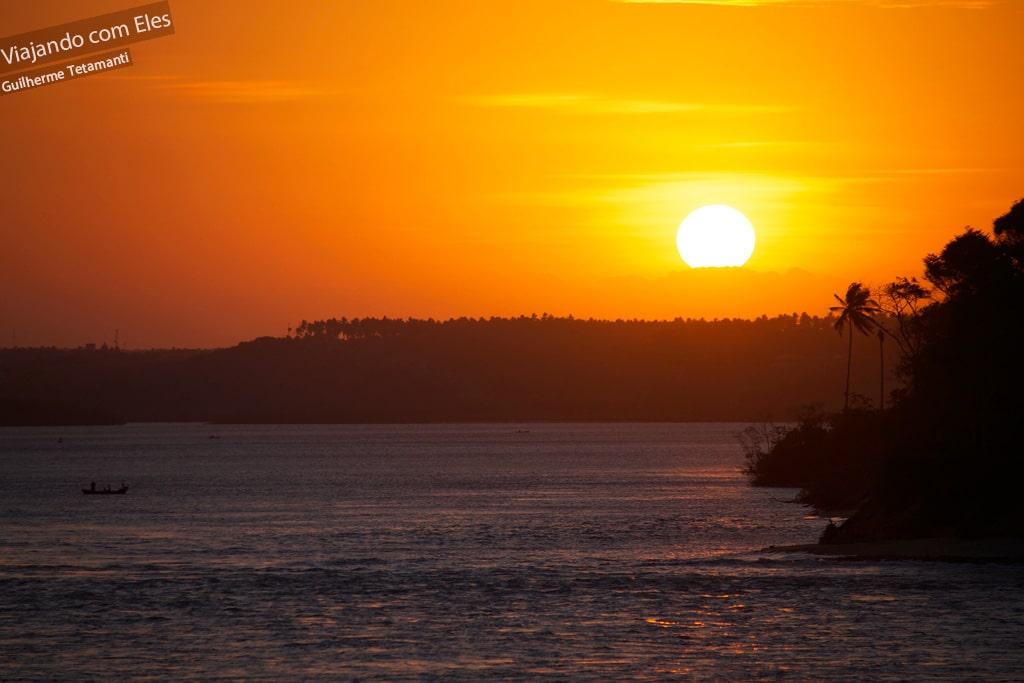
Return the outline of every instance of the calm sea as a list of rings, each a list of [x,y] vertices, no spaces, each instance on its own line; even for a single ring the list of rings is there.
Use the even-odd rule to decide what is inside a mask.
[[[767,680],[904,681],[1024,680],[1024,567],[965,563],[863,562],[771,552],[769,546],[813,541],[826,522],[785,501],[793,491],[751,489],[738,471],[743,459],[734,434],[744,425],[671,424],[328,426],[217,426],[190,424],[0,430],[0,680],[321,680],[568,681]],[[79,490],[91,483],[115,486],[129,483],[127,496],[85,496]]]

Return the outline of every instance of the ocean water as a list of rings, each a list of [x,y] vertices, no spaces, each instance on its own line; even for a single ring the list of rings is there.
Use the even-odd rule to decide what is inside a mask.
[[[481,681],[662,681],[669,680],[1024,681],[1024,567],[992,564],[854,561],[775,552],[769,546],[812,542],[827,522],[786,501],[794,491],[750,488],[738,470],[742,460],[734,424],[556,424],[333,426],[218,426],[188,424],[0,430],[0,680]],[[131,488],[125,496],[85,496],[79,491],[91,481],[116,487],[124,480]]]

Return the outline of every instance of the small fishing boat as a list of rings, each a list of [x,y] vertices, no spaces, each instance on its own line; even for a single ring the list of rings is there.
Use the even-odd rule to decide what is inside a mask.
[[[93,482],[89,488],[83,488],[81,493],[89,495],[107,495],[124,494],[128,491],[128,486],[122,483],[121,487],[117,489],[112,489],[109,485],[104,489],[97,489],[94,482]]]

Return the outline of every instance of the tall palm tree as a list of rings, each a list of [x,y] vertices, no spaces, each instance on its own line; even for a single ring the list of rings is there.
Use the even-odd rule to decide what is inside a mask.
[[[844,411],[848,410],[849,406],[853,335],[855,329],[863,334],[867,334],[875,325],[874,317],[880,310],[877,302],[871,298],[870,289],[855,281],[848,287],[845,298],[834,295],[840,305],[831,307],[831,311],[840,313],[833,327],[841,334],[844,328],[849,328],[849,345],[846,387],[844,397]]]
[[[877,331],[877,335],[879,343],[880,353],[880,394],[879,411],[884,410],[885,400],[884,380],[885,374],[884,345],[886,334],[885,330],[880,325]]]

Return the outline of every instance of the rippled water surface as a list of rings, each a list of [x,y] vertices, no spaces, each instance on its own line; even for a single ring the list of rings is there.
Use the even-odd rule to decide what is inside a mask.
[[[1024,567],[981,564],[846,561],[772,552],[767,546],[814,541],[825,522],[784,501],[793,491],[750,489],[737,469],[743,459],[734,435],[743,425],[577,425],[281,426],[133,425],[116,428],[2,429],[0,442],[0,680],[197,679],[278,680],[826,680],[901,681],[1024,680]],[[99,486],[130,484],[125,496],[84,496],[78,490],[94,479]]]

